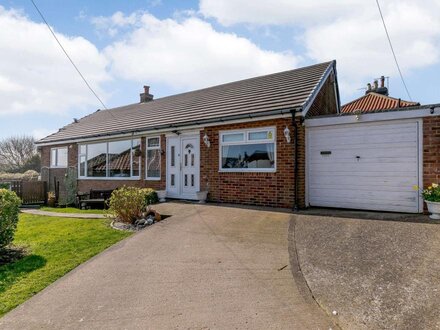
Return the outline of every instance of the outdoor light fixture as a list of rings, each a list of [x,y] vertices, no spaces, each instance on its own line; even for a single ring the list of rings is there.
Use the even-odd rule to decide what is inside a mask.
[[[288,144],[289,142],[290,144],[291,140],[290,131],[288,127],[286,126],[284,130],[284,135]]]
[[[210,148],[210,141],[208,136],[205,131],[205,134],[203,138],[203,141],[205,145],[209,148]]]

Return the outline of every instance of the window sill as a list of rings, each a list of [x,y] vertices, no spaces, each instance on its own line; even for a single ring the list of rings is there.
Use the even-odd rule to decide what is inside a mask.
[[[242,169],[221,169],[220,168],[219,173],[276,173],[276,169],[261,169],[257,170],[253,169],[246,169],[248,170]]]
[[[139,181],[141,180],[140,177],[78,177],[78,180],[93,180],[106,181],[104,180],[111,181]]]

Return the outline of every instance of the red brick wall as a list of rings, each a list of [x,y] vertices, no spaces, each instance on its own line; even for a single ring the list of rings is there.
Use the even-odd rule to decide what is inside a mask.
[[[291,208],[293,207],[294,195],[294,132],[290,117],[280,119],[210,127],[201,132],[201,190],[209,184],[209,201]],[[219,132],[225,130],[255,128],[258,127],[276,127],[277,155],[276,161],[277,168],[275,173],[243,173],[219,172]],[[304,206],[305,175],[304,128],[298,121],[299,132],[299,141],[298,145],[299,153],[298,157],[299,163],[298,180],[299,184],[298,191],[298,198],[299,206]],[[286,126],[290,128],[292,140],[290,144],[286,142],[283,132]],[[206,132],[211,142],[211,148],[207,148],[203,143],[203,137]]]
[[[429,117],[423,118],[423,177],[424,189],[433,183],[440,183],[440,116],[436,116],[434,117]]]
[[[55,190],[55,182],[59,182],[59,203],[64,204],[66,194],[65,181],[65,177],[67,173],[67,168],[50,168],[50,155],[52,146],[46,146],[40,149],[41,161],[41,174],[42,180],[48,182],[48,187],[49,191],[54,192]],[[77,144],[65,144],[63,145],[57,145],[52,147],[68,147],[68,167],[76,169],[77,159]]]

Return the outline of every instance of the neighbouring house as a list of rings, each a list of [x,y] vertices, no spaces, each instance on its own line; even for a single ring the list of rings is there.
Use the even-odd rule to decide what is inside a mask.
[[[396,98],[390,97],[388,89],[385,85],[385,78],[383,75],[380,79],[380,86],[378,80],[374,80],[373,87],[369,82],[367,85],[367,89],[365,95],[350,102],[346,104],[341,107],[341,113],[362,113],[395,109],[417,106],[420,106],[420,103],[416,102],[401,100],[400,98]]]
[[[298,69],[277,73],[161,98],[154,100],[147,86],[141,96],[140,103],[96,112],[74,122],[38,142],[42,157],[43,177],[52,187],[59,180],[61,195],[64,175],[75,175],[77,190],[83,192],[92,189],[113,189],[123,185],[129,185],[166,190],[168,198],[197,199],[196,191],[209,191],[208,201],[290,208],[314,206],[417,213],[423,211],[423,201],[414,186],[420,187],[440,180],[440,105],[422,105],[389,97],[382,80],[369,87],[365,96],[340,107],[336,68],[336,62],[332,61]]]
[[[49,182],[52,191],[58,181],[61,199],[65,193],[64,178],[74,173],[77,177],[76,186],[78,191],[85,192],[91,189],[113,189],[123,185],[128,185],[166,190],[168,198],[196,199],[196,192],[208,190],[210,201],[292,208],[305,206],[305,134],[304,119],[319,115],[337,114],[340,108],[335,61],[230,83],[176,95],[154,99],[146,85],[138,103],[107,110],[99,110],[62,128],[57,132],[37,142],[42,158],[42,179]]]

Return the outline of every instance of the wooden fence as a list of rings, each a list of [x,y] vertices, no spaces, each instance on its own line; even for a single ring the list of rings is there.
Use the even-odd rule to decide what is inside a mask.
[[[45,204],[47,196],[47,183],[43,181],[1,181],[6,182],[10,184],[10,189],[13,191],[21,198],[24,205],[35,204]]]

